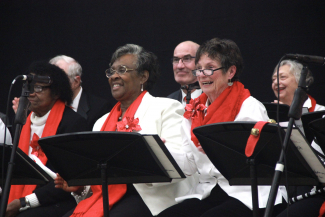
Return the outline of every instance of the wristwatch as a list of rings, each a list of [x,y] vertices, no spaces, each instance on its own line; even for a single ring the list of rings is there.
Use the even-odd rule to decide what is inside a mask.
[[[21,208],[18,210],[21,212],[26,210],[30,208],[31,208],[29,201],[26,197],[23,197],[18,200],[20,200]]]

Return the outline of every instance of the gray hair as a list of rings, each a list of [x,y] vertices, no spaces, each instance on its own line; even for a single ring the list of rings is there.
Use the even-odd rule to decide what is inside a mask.
[[[134,64],[136,65],[137,71],[140,74],[144,73],[144,71],[148,71],[149,73],[149,77],[147,81],[144,85],[144,90],[148,90],[152,89],[157,80],[159,73],[159,65],[158,60],[155,54],[146,50],[142,47],[138,45],[132,44],[126,44],[126,45],[119,47],[113,54],[110,62],[110,66],[118,59],[123,56],[127,54],[131,54],[135,55],[137,60]]]
[[[301,71],[303,67],[304,66],[300,63],[296,61],[292,60],[284,60],[280,63],[280,67],[286,65],[287,65],[291,68],[289,68],[289,72],[293,74],[295,77],[297,83],[298,85],[299,81],[301,75]],[[308,69],[307,75],[306,78],[306,85],[309,87],[314,81],[314,79],[311,71]],[[277,65],[274,70],[273,75],[277,70],[278,65]]]
[[[82,68],[80,64],[74,59],[68,56],[64,55],[59,55],[53,58],[49,61],[50,64],[57,65],[57,62],[61,60],[62,60],[69,64],[68,68],[68,72],[67,72],[69,79],[73,79],[72,80],[77,76],[82,76]]]

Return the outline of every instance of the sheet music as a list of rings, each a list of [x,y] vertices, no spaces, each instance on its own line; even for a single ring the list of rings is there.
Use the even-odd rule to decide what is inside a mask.
[[[149,145],[151,149],[155,154],[162,165],[165,169],[165,170],[168,174],[170,178],[175,179],[179,179],[183,178],[181,176],[165,154],[155,139],[152,135],[143,135],[144,139],[146,140]]]
[[[37,169],[29,162],[25,159],[25,157],[18,152],[17,153],[16,151],[17,155],[21,156],[21,160],[22,158],[26,163],[30,165],[31,169],[32,168],[40,175],[44,178],[44,180],[48,181],[46,182],[51,181],[46,177]],[[26,156],[29,158],[27,155]]]
[[[34,159],[34,162],[38,164],[38,166],[40,166],[44,171],[45,172],[51,177],[54,179],[57,177],[56,173],[55,173],[43,164],[39,158],[32,154],[30,157],[33,161]]]
[[[290,138],[299,151],[318,178],[321,183],[325,183],[325,169],[323,164],[319,159],[318,157],[312,149],[312,147],[306,142],[304,138],[301,134],[298,129],[292,129],[291,137]]]

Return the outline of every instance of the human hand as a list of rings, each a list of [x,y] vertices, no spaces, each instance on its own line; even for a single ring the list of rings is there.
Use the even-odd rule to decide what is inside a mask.
[[[19,210],[21,207],[20,200],[18,199],[13,200],[11,203],[9,203],[6,210],[5,217],[13,217],[17,216],[18,212],[19,214]]]
[[[19,99],[21,98],[14,97],[13,101],[12,99],[12,105],[13,103],[12,107],[15,113],[17,113],[17,111],[19,104]]]
[[[64,191],[71,192],[79,192],[82,188],[82,186],[68,186],[67,182],[57,173],[57,177],[54,179],[55,187],[56,188],[60,188],[64,190]]]

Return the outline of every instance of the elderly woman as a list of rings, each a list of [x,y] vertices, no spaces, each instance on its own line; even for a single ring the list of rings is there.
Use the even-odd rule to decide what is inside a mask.
[[[290,60],[284,60],[280,63],[279,74],[279,87],[278,89],[277,72],[278,65],[275,67],[272,78],[272,88],[276,97],[279,95],[280,100],[279,102],[290,106],[292,102],[294,95],[295,90],[298,88],[298,84],[303,66],[302,64],[296,61]],[[315,217],[319,216],[319,211],[325,199],[323,195],[320,195],[302,200],[295,203],[289,207],[289,212],[290,216],[298,216],[302,217],[306,216]],[[317,104],[315,99],[309,95],[307,99],[303,105],[303,113],[325,110],[324,106]],[[298,196],[310,192],[312,187],[308,186],[300,186],[296,187],[292,187],[291,192],[294,196]],[[308,70],[306,78],[306,84],[309,88],[312,83],[313,83],[314,79],[310,70]],[[300,119],[294,123],[303,131]],[[279,217],[283,217],[287,216],[287,209],[277,216]],[[322,152],[320,147],[313,142],[312,145],[318,151]],[[325,204],[323,208],[323,214],[325,211]],[[274,100],[274,104],[278,102],[278,100]]]
[[[165,144],[167,148],[177,161],[183,157],[180,152],[181,146],[181,136],[180,129],[184,111],[182,105],[177,101],[165,98],[158,98],[151,96],[148,92],[153,86],[156,81],[158,73],[158,64],[156,56],[137,45],[128,44],[117,49],[113,55],[111,60],[110,67],[106,72],[112,95],[118,102],[114,107],[111,112],[105,115],[96,122],[93,129],[95,131],[122,131],[135,132],[143,134],[157,134],[165,140]],[[166,208],[175,204],[175,198],[186,194],[189,189],[189,179],[175,183],[157,184],[109,185],[109,201],[110,211],[109,215],[115,217],[141,216],[142,217],[156,215]],[[103,216],[102,190],[100,186],[90,186],[93,192],[92,196],[80,202],[71,216]],[[73,190],[75,191],[79,188],[68,187],[62,179],[58,178],[56,181],[57,186],[69,191]]]
[[[49,84],[40,83],[40,82],[32,83],[31,92],[28,98],[29,102],[29,110],[31,111],[22,130],[19,141],[19,148],[33,159],[37,158],[46,166],[53,170],[49,161],[38,144],[38,139],[42,137],[50,136],[59,134],[83,131],[87,130],[87,124],[85,120],[66,105],[71,103],[72,99],[72,92],[70,87],[69,80],[65,73],[58,67],[45,62],[35,62],[29,68],[30,74],[44,76],[49,76],[52,82]],[[14,185],[11,187],[6,216],[52,216],[61,216],[76,205],[74,198],[68,193],[60,189],[55,189],[53,181],[44,186],[26,185]],[[19,212],[20,208],[25,211]]]
[[[183,149],[186,153],[187,160],[188,162],[184,169],[185,174],[189,175],[198,172],[199,176],[199,182],[185,197],[177,198],[180,203],[163,211],[159,216],[171,216],[175,217],[180,216],[195,217],[202,216],[206,217],[211,216],[218,216],[241,217],[253,215],[252,206],[251,190],[250,186],[230,186],[228,180],[215,167],[201,148],[200,144],[192,131],[196,127],[214,123],[234,121],[267,121],[268,119],[265,108],[261,103],[251,96],[249,90],[245,89],[243,84],[237,80],[243,68],[243,62],[239,48],[233,41],[214,38],[201,45],[197,52],[195,61],[197,70],[193,70],[193,74],[198,77],[198,81],[203,92],[200,97],[196,98],[193,103],[193,107],[198,109],[194,112],[188,110],[184,115],[185,118],[182,124],[183,142]],[[269,186],[259,186],[258,190],[260,208],[265,208],[270,188]],[[276,204],[281,204],[282,198],[279,192],[276,198]]]
[[[279,88],[278,90],[277,71],[278,66],[275,67],[272,78],[272,90],[277,98],[279,93],[280,100],[279,103],[285,104],[290,106],[292,102],[294,95],[295,90],[298,88],[298,84],[303,66],[301,63],[291,60],[285,60],[280,63],[279,74]],[[316,111],[325,110],[325,107],[317,104],[315,99],[308,94],[308,98],[305,102],[303,107],[309,110],[305,112],[311,112]],[[306,78],[306,84],[309,88],[314,81],[314,79],[310,70],[309,69]],[[279,100],[274,100],[275,104]]]

